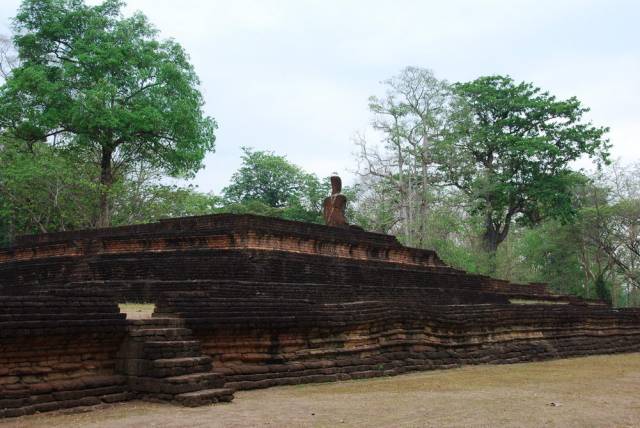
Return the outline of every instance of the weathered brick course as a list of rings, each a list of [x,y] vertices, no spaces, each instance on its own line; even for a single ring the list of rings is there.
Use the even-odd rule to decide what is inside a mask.
[[[262,388],[276,385],[356,379],[479,363],[508,363],[604,353],[640,351],[640,310],[615,310],[600,302],[551,293],[544,284],[515,284],[446,267],[434,252],[403,247],[394,237],[344,228],[335,228],[247,215],[217,215],[168,220],[156,224],[22,237],[14,247],[0,249],[0,418],[60,408],[124,400],[133,396],[196,405],[233,399],[233,389]],[[126,321],[116,305],[124,301],[153,302],[157,306],[153,321]],[[532,304],[513,305],[514,299],[523,299]]]

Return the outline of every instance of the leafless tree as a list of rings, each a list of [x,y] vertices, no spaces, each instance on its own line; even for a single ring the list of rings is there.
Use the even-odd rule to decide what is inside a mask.
[[[13,68],[17,66],[18,62],[18,58],[13,45],[11,41],[8,37],[4,35],[0,35],[0,78],[4,81],[7,77]]]
[[[421,246],[425,243],[431,186],[435,185],[436,167],[433,158],[434,145],[443,138],[444,131],[448,125],[453,96],[446,81],[437,79],[430,70],[414,67],[407,67],[400,74],[384,82],[388,92],[382,97],[369,97],[369,108],[373,115],[372,126],[376,134],[380,139],[380,145],[372,144],[361,134],[356,135],[355,142],[358,147],[359,172],[364,184],[374,182],[397,194],[394,203],[398,224],[407,244]]]

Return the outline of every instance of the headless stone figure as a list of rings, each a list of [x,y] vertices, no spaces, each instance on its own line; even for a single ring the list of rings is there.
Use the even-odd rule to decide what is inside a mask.
[[[345,217],[345,212],[347,201],[346,197],[341,192],[341,178],[335,174],[330,177],[332,189],[332,194],[323,201],[323,212],[326,225],[340,227],[349,227]]]

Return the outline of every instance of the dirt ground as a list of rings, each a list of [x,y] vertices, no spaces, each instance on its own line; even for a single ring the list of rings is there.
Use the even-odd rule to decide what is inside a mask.
[[[128,319],[146,319],[151,318],[155,308],[155,304],[143,304],[127,303],[123,303],[119,305],[120,313],[126,313]]]
[[[640,427],[640,353],[611,356],[601,356],[525,364],[494,366],[471,366],[458,369],[424,372],[393,377],[322,384],[280,387],[262,390],[238,392],[233,403],[196,408],[186,408],[137,401],[106,406],[90,411],[71,411],[37,415],[0,421],[0,428],[51,427],[265,427],[350,427],[354,426],[393,427],[494,427],[498,426],[539,427]]]

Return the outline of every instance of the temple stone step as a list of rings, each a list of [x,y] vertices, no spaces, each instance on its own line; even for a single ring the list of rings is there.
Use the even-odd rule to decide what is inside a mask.
[[[193,384],[201,383],[202,384],[220,384],[220,382],[224,382],[224,377],[221,373],[211,372],[205,373],[200,373],[177,376],[172,377],[168,377],[164,379],[168,383],[176,385]]]
[[[158,338],[169,338],[174,339],[183,338],[187,337],[191,335],[191,330],[184,328],[145,328],[141,329],[137,329],[133,330],[129,333],[132,338],[141,337],[149,337],[154,336]]]
[[[208,372],[211,368],[211,364],[206,365],[183,367],[176,367],[156,368],[152,368],[148,369],[146,375],[151,377],[164,378],[192,374],[196,374],[204,372]]]
[[[211,358],[204,356],[197,357],[188,357],[172,359],[151,360],[128,358],[120,361],[118,367],[124,372],[132,376],[162,378],[212,371]]]
[[[163,395],[168,395],[173,396],[179,394],[223,387],[225,382],[224,378],[221,374],[212,372],[197,373],[163,378],[143,377],[129,377],[130,384],[133,390],[140,392]]]
[[[206,365],[211,363],[211,358],[207,356],[199,356],[195,357],[170,358],[166,359],[157,359],[152,361],[152,365],[159,368],[176,367],[190,367],[197,366]]]
[[[129,320],[129,325],[134,329],[143,328],[147,328],[178,327],[184,327],[184,320],[180,318],[176,317],[158,317],[136,320]]]
[[[177,402],[188,407],[195,407],[221,402],[229,402],[233,400],[234,396],[233,397],[234,392],[232,389],[224,388],[220,388],[216,389],[208,389],[185,393],[176,395],[174,399]]]
[[[234,391],[224,388],[226,381],[222,373],[212,372],[212,358],[202,353],[200,342],[193,338],[191,329],[184,327],[184,321],[179,318],[158,317],[154,319],[131,320],[128,327],[129,336],[120,350],[117,368],[126,375],[130,389],[140,398],[153,401],[172,402],[189,406],[196,406],[232,400]]]
[[[211,358],[207,356],[198,356],[194,357],[188,357],[165,359],[159,359],[150,361],[150,365],[147,371],[147,375],[155,377],[164,377],[177,376],[212,371]]]
[[[169,311],[165,312],[160,312],[156,309],[152,315],[152,319],[180,319],[182,318],[178,315]]]
[[[146,341],[143,346],[143,357],[150,359],[166,359],[186,357],[197,356],[201,355],[201,349],[199,341],[190,340],[170,341]]]

